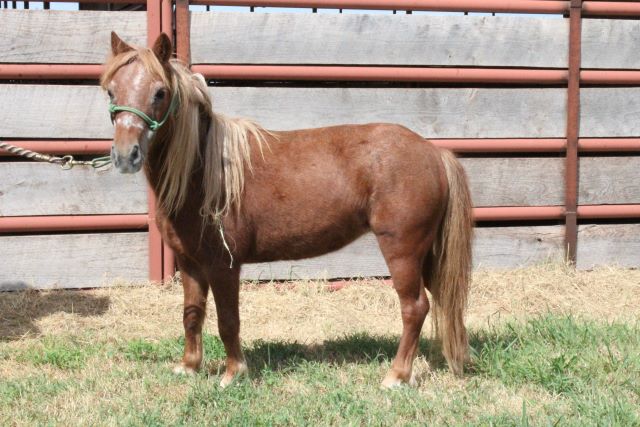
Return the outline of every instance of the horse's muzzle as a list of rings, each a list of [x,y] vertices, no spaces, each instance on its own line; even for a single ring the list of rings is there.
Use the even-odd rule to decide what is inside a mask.
[[[141,168],[143,163],[144,157],[142,150],[138,143],[129,145],[125,150],[120,149],[114,144],[111,149],[111,159],[114,166],[122,173],[137,173]]]

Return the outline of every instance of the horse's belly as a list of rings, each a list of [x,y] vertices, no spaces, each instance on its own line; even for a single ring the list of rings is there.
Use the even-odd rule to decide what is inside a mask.
[[[356,214],[347,218],[330,218],[334,221],[306,221],[300,218],[293,218],[289,221],[282,221],[281,226],[276,228],[263,228],[256,233],[255,245],[249,258],[248,262],[267,262],[281,260],[290,260],[314,257],[337,250],[353,241],[363,234],[368,230],[366,219]]]

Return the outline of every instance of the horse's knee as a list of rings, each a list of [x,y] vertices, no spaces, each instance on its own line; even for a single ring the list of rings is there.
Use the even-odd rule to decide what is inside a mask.
[[[204,320],[205,314],[204,309],[200,307],[196,306],[189,306],[184,308],[183,315],[183,323],[185,331],[189,333],[200,333],[202,329],[202,325]]]

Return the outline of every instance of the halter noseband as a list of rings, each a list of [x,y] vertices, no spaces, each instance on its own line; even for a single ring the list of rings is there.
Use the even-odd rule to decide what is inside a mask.
[[[169,117],[171,113],[173,113],[178,103],[178,97],[174,94],[173,94],[170,105],[161,121],[157,121],[149,117],[148,115],[141,111],[132,107],[116,105],[110,102],[108,106],[108,110],[111,116],[112,123],[114,122],[116,113],[123,111],[132,113],[138,116],[149,126],[150,130],[155,131],[165,124]]]

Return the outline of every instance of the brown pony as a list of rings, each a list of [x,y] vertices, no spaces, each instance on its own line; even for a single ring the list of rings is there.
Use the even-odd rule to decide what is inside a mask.
[[[133,173],[143,168],[158,200],[157,223],[166,242],[174,249],[184,288],[185,351],[176,373],[192,373],[199,369],[203,358],[202,329],[209,288],[213,292],[218,318],[219,333],[226,350],[226,371],[220,383],[224,387],[247,370],[239,339],[239,277],[242,264],[311,257],[341,248],[370,230],[375,234],[400,300],[403,328],[397,355],[381,385],[388,387],[414,382],[412,368],[423,323],[430,307],[425,288],[432,294],[436,330],[450,369],[460,375],[469,350],[464,320],[471,264],[472,214],[470,197],[464,171],[452,153],[439,149],[409,129],[393,124],[348,125],[291,131],[268,131],[249,121],[228,118],[213,112],[204,78],[172,58],[172,44],[163,33],[151,49],[131,47],[112,32],[112,53],[100,82],[111,98],[110,111],[116,128],[111,155],[114,166],[122,172]]]

